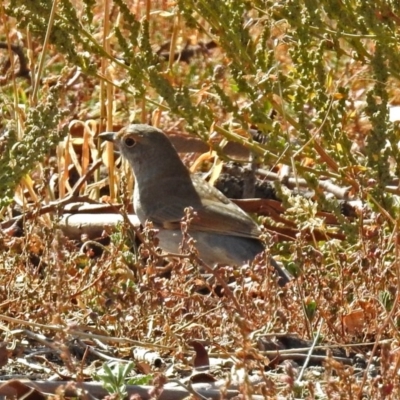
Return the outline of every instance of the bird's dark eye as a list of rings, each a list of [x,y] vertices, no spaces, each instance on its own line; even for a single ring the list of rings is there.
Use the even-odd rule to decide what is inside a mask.
[[[125,139],[125,145],[130,148],[134,146],[136,142],[135,141],[135,140],[129,137]]]

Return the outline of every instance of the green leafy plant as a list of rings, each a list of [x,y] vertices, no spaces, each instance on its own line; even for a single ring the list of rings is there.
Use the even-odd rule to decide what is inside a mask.
[[[103,387],[111,394],[116,396],[119,399],[124,399],[128,395],[126,386],[129,384],[145,384],[150,382],[151,378],[150,376],[141,377],[137,378],[129,376],[135,365],[133,362],[123,363],[125,364],[115,361],[104,363],[102,367],[93,375],[93,379],[102,383]]]

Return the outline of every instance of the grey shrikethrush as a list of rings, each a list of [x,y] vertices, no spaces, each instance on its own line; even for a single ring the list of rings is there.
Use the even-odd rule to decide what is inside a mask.
[[[190,174],[169,139],[160,129],[144,124],[131,124],[117,132],[106,132],[99,135],[103,139],[114,143],[124,158],[130,163],[135,177],[134,198],[134,209],[141,223],[150,220],[159,231],[160,246],[165,252],[178,253],[182,240],[181,221],[185,214],[184,209],[190,207],[194,210],[188,229],[189,235],[195,239],[200,258],[208,265],[221,264],[240,266],[252,260],[265,249],[259,238],[260,232],[258,225],[240,208],[202,178]],[[285,271],[271,258],[270,263],[275,269],[279,277],[279,283],[282,287],[291,279],[290,275]]]

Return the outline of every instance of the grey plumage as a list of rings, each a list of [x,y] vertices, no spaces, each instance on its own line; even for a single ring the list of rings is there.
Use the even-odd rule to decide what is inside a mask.
[[[159,229],[160,247],[167,252],[178,253],[182,237],[180,224],[185,208],[192,207],[195,212],[189,226],[189,233],[196,241],[196,247],[202,260],[208,264],[228,264],[241,265],[251,260],[264,249],[259,237],[260,233],[258,225],[241,209],[215,188],[199,177],[190,175],[169,139],[161,130],[145,124],[133,124],[123,128],[119,133],[108,132],[101,134],[101,138],[115,143],[124,158],[130,163],[135,177],[134,202],[135,211],[142,224],[147,220],[152,221],[155,227]],[[271,263],[280,277],[279,283],[283,286],[291,279],[290,275],[279,266],[272,258]]]

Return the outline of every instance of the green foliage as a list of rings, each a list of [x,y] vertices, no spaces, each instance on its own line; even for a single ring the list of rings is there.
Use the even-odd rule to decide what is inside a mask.
[[[97,67],[93,60],[92,55],[107,56],[102,47],[93,41],[93,37],[79,23],[75,8],[68,0],[61,0],[59,3],[59,12],[56,17],[51,33],[50,42],[56,46],[57,51],[65,56],[71,65],[75,65],[81,67],[87,74],[96,75]],[[25,29],[29,26],[30,30],[39,38],[43,40],[47,30],[51,7],[53,2],[49,0],[29,1],[11,0],[7,12],[16,18],[20,27]],[[86,19],[91,22],[90,15]]]
[[[16,186],[24,176],[30,172],[38,162],[42,161],[49,152],[66,134],[66,128],[60,129],[58,125],[61,118],[65,116],[65,110],[59,109],[59,87],[55,86],[48,91],[46,98],[42,101],[34,108],[29,108],[26,117],[24,134],[21,140],[17,140],[17,128],[15,123],[10,122],[7,127],[7,137],[5,141],[0,160],[0,191],[3,195],[0,199],[0,207],[8,204],[11,200]]]
[[[124,399],[128,396],[126,385],[129,384],[136,384],[136,381],[131,376],[129,379],[129,375],[132,371],[134,367],[134,363],[132,362],[122,364],[118,362],[114,361],[112,362],[104,363],[102,367],[93,375],[93,379],[97,381],[102,382],[103,387],[107,390],[107,392],[113,395],[118,399]],[[140,382],[143,382],[143,378],[140,378]]]
[[[317,309],[317,303],[313,300],[308,300],[308,301],[304,306],[305,313],[309,321],[312,322],[315,316]]]

